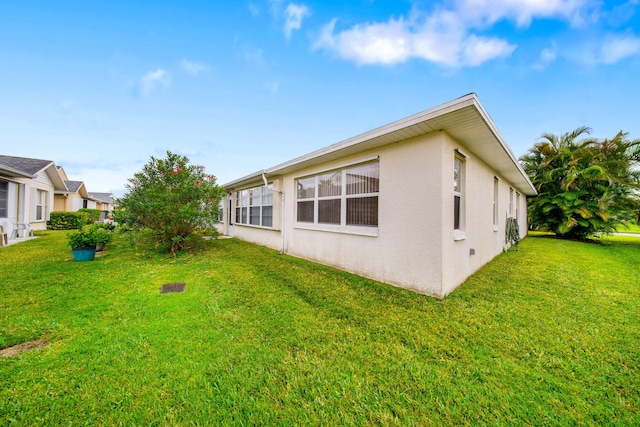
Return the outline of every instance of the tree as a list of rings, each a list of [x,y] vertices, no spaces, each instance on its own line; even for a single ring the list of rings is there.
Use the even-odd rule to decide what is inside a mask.
[[[617,225],[633,220],[638,211],[638,192],[640,180],[640,140],[629,140],[626,133],[620,132],[612,139],[599,140],[582,136],[590,134],[591,128],[581,127],[573,131],[559,136],[551,134],[542,134],[543,140],[535,144],[528,153],[520,158],[522,164],[539,194],[529,200],[529,222],[534,228],[552,231],[562,237],[583,240],[589,235],[598,232],[606,233],[615,231]]]
[[[187,157],[174,154],[168,151],[165,159],[159,159],[152,156],[147,164],[129,180],[127,186],[128,192],[118,200],[118,205],[125,210],[133,225],[150,230],[157,244],[169,251],[173,256],[178,251],[186,249],[188,240],[196,230],[212,227],[217,220],[219,205],[224,190],[216,184],[215,176],[206,174],[204,166],[190,165]]]

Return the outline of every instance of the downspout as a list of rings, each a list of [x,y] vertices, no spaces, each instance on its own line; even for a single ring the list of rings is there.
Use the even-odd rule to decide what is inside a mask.
[[[273,191],[280,193],[281,197],[281,249],[279,253],[282,255],[285,251],[285,195],[284,191],[275,189]],[[265,187],[268,186],[268,182],[266,178],[266,171],[262,170],[262,179],[264,183]]]

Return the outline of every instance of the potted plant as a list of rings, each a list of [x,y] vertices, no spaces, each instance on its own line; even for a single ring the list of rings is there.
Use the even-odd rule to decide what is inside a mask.
[[[106,245],[113,240],[113,235],[110,230],[109,225],[105,226],[104,224],[95,224],[88,227],[94,235],[94,237],[96,244],[96,251],[99,252],[105,249]]]
[[[96,246],[100,245],[104,246],[112,240],[112,235],[108,230],[95,226],[88,226],[67,234],[69,246],[73,249],[72,250],[74,261],[86,261],[95,259]]]

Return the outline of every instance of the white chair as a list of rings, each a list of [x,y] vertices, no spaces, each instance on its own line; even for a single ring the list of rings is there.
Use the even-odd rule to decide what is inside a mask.
[[[0,226],[2,226],[4,233],[6,233],[7,237],[11,240],[15,239],[14,234],[15,234],[15,230],[13,224],[9,219],[3,218],[1,219],[0,220]]]
[[[1,224],[0,226],[0,246],[3,246],[8,245],[8,235],[4,230],[4,228]]]
[[[26,223],[16,223],[15,225],[14,234],[15,232],[15,237],[20,237],[20,233],[22,232],[22,238],[31,237],[35,236],[34,235],[34,230],[32,229],[30,224]]]

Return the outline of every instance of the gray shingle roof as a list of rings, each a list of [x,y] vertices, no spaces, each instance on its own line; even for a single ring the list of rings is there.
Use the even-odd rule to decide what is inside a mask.
[[[104,203],[113,203],[114,201],[114,195],[111,193],[89,192],[89,196],[93,199]]]
[[[19,157],[12,156],[0,155],[0,169],[9,172],[18,173],[22,175],[32,177],[53,163],[53,161],[49,160],[36,159]]]
[[[82,185],[83,185],[83,181],[72,181],[64,180],[65,183],[69,192],[73,193],[77,192]]]

